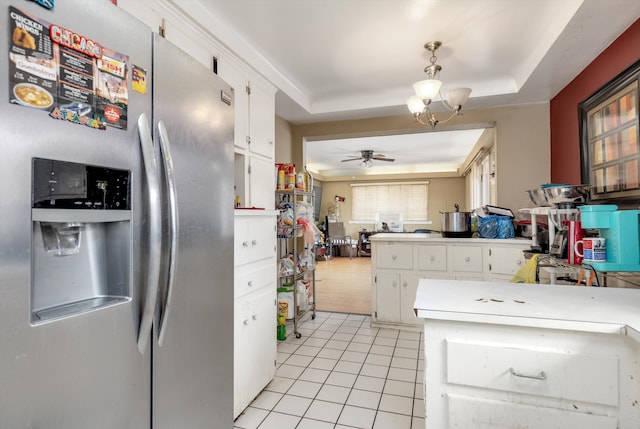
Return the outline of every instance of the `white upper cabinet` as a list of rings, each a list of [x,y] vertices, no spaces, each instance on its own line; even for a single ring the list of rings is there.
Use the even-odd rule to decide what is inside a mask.
[[[250,152],[264,156],[273,160],[275,153],[275,93],[270,89],[251,80],[249,87],[249,148]]]
[[[246,75],[242,69],[231,61],[222,59],[218,64],[218,74],[234,89],[234,119],[235,123],[234,132],[234,143],[237,148],[248,149],[249,125],[249,108],[248,81]]]

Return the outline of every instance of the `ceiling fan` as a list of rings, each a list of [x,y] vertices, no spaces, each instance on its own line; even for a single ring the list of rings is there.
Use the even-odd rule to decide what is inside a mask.
[[[384,161],[389,162],[393,162],[396,160],[392,158],[388,158],[382,154],[374,154],[374,150],[361,150],[361,156],[352,156],[347,159],[342,160],[341,162],[357,161],[361,160],[364,165],[368,166],[372,166],[372,160]]]

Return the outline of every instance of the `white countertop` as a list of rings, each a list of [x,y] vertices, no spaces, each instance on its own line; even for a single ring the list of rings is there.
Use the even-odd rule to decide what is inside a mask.
[[[565,329],[584,328],[594,332],[619,333],[628,334],[640,342],[640,290],[635,289],[556,285],[528,284],[431,279],[420,279],[414,308],[419,318],[486,323]]]
[[[416,242],[427,241],[431,242],[470,243],[516,243],[528,245],[532,244],[532,240],[523,238],[501,239],[473,238],[456,238],[442,237],[440,233],[378,233],[369,237],[369,240],[373,242],[384,241],[403,242]]]

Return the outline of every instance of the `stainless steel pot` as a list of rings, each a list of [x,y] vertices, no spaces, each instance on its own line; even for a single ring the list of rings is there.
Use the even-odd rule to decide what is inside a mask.
[[[443,237],[461,238],[467,238],[472,236],[471,223],[471,212],[459,212],[459,206],[456,202],[454,212],[440,212],[442,216],[441,229],[441,233]]]

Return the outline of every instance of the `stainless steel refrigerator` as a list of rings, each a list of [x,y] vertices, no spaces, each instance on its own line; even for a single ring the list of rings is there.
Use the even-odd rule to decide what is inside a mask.
[[[106,0],[56,1],[52,10],[28,0],[0,1],[0,22],[4,22],[5,33],[0,39],[0,299],[0,429],[222,428],[233,427],[233,114],[231,88],[209,70]]]

